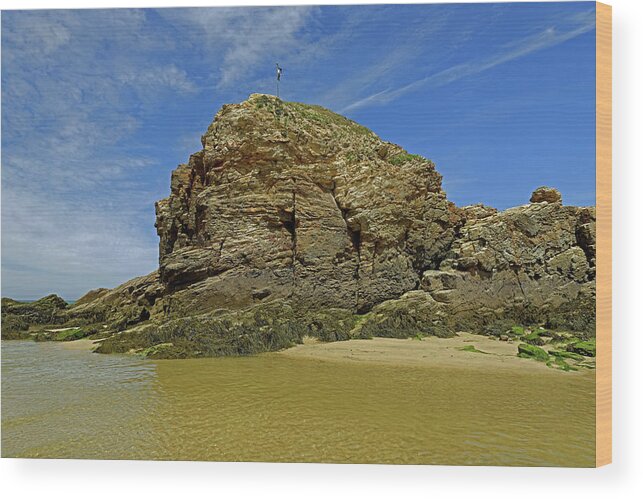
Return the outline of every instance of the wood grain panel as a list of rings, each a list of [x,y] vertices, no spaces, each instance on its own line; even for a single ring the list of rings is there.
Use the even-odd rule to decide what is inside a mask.
[[[612,10],[611,6],[596,2],[596,178],[597,200],[597,284],[596,305],[597,323],[596,406],[596,466],[601,466],[612,462],[612,336],[611,324],[612,304],[612,292],[611,288],[612,276],[611,200],[612,190]]]

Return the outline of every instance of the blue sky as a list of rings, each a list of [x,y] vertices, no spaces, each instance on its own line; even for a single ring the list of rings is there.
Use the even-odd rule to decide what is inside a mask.
[[[595,201],[594,114],[595,88],[595,11],[593,2],[512,4],[448,4],[395,6],[244,8],[2,11],[2,295],[29,300],[53,292],[72,300],[95,287],[110,287],[157,268],[158,242],[154,227],[154,202],[168,195],[170,172],[200,148],[200,137],[222,104],[242,101],[252,92],[275,93],[274,64],[277,60],[285,69],[280,93],[283,99],[320,104],[360,122],[386,139],[433,160],[442,174],[448,198],[460,205],[480,202],[502,208],[526,203],[534,187],[551,184],[561,190],[566,204],[593,205]]]

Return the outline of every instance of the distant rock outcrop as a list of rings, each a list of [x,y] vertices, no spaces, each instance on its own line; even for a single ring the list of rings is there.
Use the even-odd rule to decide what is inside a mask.
[[[451,335],[455,330],[482,330],[507,321],[572,329],[592,335],[595,321],[595,209],[563,206],[559,191],[544,186],[534,191],[529,204],[503,211],[481,205],[460,208],[448,201],[434,163],[382,140],[363,126],[318,106],[284,102],[273,96],[254,94],[244,103],[223,106],[202,138],[203,148],[172,173],[170,196],[156,204],[156,226],[160,239],[158,272],[130,281],[111,291],[97,290],[61,313],[65,321],[108,324],[110,331],[128,330],[103,342],[102,351],[124,351],[162,345],[149,352],[162,357],[238,354],[281,348],[307,334],[330,340],[369,336],[407,337],[416,334]]]
[[[31,325],[58,324],[64,322],[63,316],[68,304],[62,298],[52,294],[32,302],[21,302],[8,298],[2,298],[1,303],[1,313],[2,339],[16,339],[21,338]]]
[[[532,194],[530,201],[532,203],[538,203],[542,202],[553,203],[562,203],[562,197],[559,191],[556,189],[544,186],[543,186],[536,189]]]

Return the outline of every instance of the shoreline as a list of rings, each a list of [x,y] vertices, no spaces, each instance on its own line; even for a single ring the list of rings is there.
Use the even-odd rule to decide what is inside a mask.
[[[57,342],[61,344],[66,348],[74,350],[82,350],[86,351],[93,352],[94,347],[96,347],[100,340],[96,340],[84,338],[78,340]]]
[[[258,353],[256,357],[268,357],[275,356],[296,359],[326,362],[396,366],[402,368],[409,367],[457,369],[502,372],[528,372],[542,374],[576,375],[574,376],[593,375],[593,369],[583,368],[567,372],[547,366],[546,362],[540,362],[530,358],[522,358],[517,355],[517,342],[496,340],[490,337],[466,332],[459,332],[452,338],[425,337],[420,340],[377,337],[370,339],[355,339],[331,342],[323,342],[311,337],[304,338],[304,343],[278,351]],[[59,342],[64,348],[79,351],[92,352],[101,340],[81,339],[67,342]],[[158,362],[173,359],[149,359]],[[205,357],[215,359],[220,357]]]
[[[471,370],[516,371],[560,375],[581,375],[594,374],[592,369],[582,369],[566,372],[548,367],[546,363],[519,357],[517,353],[517,343],[500,341],[484,336],[460,331],[455,337],[449,338],[425,337],[421,340],[413,339],[378,338],[368,339],[356,339],[326,343],[310,338],[305,340],[303,344],[280,351],[260,354],[300,359],[360,364],[382,364],[402,367],[455,368]],[[462,350],[471,346],[478,351]]]

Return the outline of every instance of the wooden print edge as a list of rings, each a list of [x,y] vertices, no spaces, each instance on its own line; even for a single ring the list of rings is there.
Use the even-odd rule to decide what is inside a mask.
[[[596,446],[595,463],[597,467],[612,463],[612,291],[611,287],[612,253],[612,201],[611,197],[612,191],[612,6],[596,2],[596,186],[597,216],[596,291]]]

